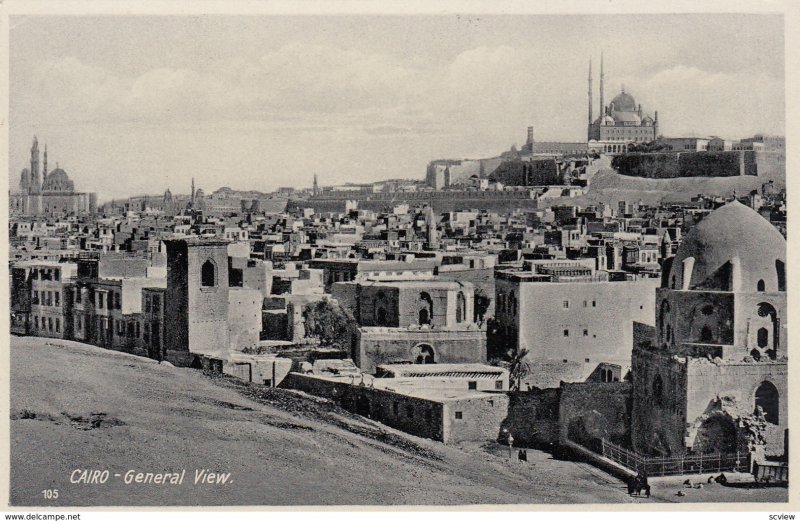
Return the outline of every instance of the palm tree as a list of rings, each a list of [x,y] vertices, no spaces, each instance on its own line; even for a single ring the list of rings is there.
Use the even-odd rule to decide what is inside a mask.
[[[509,364],[510,382],[510,387],[511,391],[519,391],[521,386],[522,379],[526,377],[530,372],[530,366],[528,362],[525,358],[529,351],[523,348],[516,351],[512,356]]]

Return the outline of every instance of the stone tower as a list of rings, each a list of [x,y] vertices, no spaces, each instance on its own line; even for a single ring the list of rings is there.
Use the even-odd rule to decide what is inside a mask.
[[[32,194],[37,194],[41,192],[42,181],[40,172],[40,155],[38,145],[38,140],[36,136],[34,136],[31,151],[31,167],[30,171],[31,181],[30,189]]]
[[[179,357],[191,359],[193,354],[205,354],[216,355],[227,353],[230,345],[228,323],[229,290],[227,240],[188,238],[167,241],[167,279],[165,316],[170,317],[171,326],[165,329],[165,343],[168,355],[172,352]]]
[[[665,262],[661,285],[656,294],[656,327],[652,340],[634,345],[632,361],[633,388],[632,441],[636,452],[664,456],[751,453],[755,456],[781,456],[785,454],[784,440],[788,426],[786,255],[786,241],[773,225],[752,209],[734,201],[710,213],[686,235],[675,256]]]

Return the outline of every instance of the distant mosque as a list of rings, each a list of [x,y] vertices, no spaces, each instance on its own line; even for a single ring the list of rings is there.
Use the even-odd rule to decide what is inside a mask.
[[[48,173],[47,167],[48,157],[46,144],[44,152],[42,168],[40,170],[40,154],[38,140],[34,135],[31,151],[30,169],[24,168],[21,173],[18,188],[10,192],[10,214],[16,216],[47,216],[54,217],[92,213],[96,213],[97,197],[96,193],[87,193],[75,192],[74,182],[70,179],[67,173],[57,165],[55,169]]]
[[[604,105],[604,71],[603,56],[601,52],[600,79],[600,89],[599,96],[601,111],[598,117],[594,118],[593,110],[592,65],[590,59],[588,82],[588,140],[589,150],[601,153],[626,153],[629,144],[647,142],[655,140],[658,135],[658,111],[654,112],[654,118],[643,114],[641,103],[637,105],[634,98],[622,86],[621,93],[614,97],[609,105]]]

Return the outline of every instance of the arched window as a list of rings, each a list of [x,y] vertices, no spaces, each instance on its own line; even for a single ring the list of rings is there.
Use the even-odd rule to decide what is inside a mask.
[[[461,323],[465,321],[466,317],[466,300],[462,291],[457,294],[456,311],[456,322]]]
[[[210,258],[203,263],[201,270],[201,286],[206,287],[213,287],[217,285],[216,278],[216,267],[214,263]]]
[[[778,282],[778,291],[786,291],[785,265],[783,261],[779,260],[775,261],[776,266],[776,270]]]
[[[763,327],[758,329],[757,334],[757,344],[759,348],[767,348],[769,341],[769,333],[767,329]]]
[[[775,385],[768,381],[764,381],[757,389],[755,393],[755,406],[756,410],[760,407],[764,414],[766,421],[778,425],[779,423],[779,394]]]
[[[704,343],[709,343],[713,341],[713,334],[710,327],[706,325],[702,327],[700,334],[700,341]]]
[[[760,292],[764,292],[765,290],[765,283],[763,279],[760,279],[757,283],[757,291]]]
[[[654,403],[658,405],[662,405],[664,397],[663,382],[659,374],[657,374],[654,379],[653,384],[653,397]]]

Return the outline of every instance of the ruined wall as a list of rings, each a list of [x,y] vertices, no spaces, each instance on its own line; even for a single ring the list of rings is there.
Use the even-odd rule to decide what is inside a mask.
[[[552,388],[543,390],[535,389],[530,391],[511,393],[509,397],[508,415],[502,423],[501,428],[508,430],[515,440],[515,446],[528,447],[543,444],[557,443],[559,438],[559,427],[558,423],[559,409],[560,389]]]
[[[680,359],[673,359],[669,353],[651,349],[636,348],[633,354],[632,366],[633,402],[631,418],[631,436],[634,450],[641,454],[670,455],[681,455],[684,451],[684,442],[687,400],[687,386],[686,363]]]
[[[598,440],[603,438],[619,445],[628,446],[630,442],[631,384],[627,382],[616,382],[612,383],[566,383],[561,386],[559,409],[559,440],[570,440],[596,450]]]
[[[754,151],[721,151],[716,152],[656,153],[631,153],[618,156],[612,161],[612,165],[622,175],[655,179],[661,179],[685,177],[726,177],[747,175],[752,176],[759,174]]]

